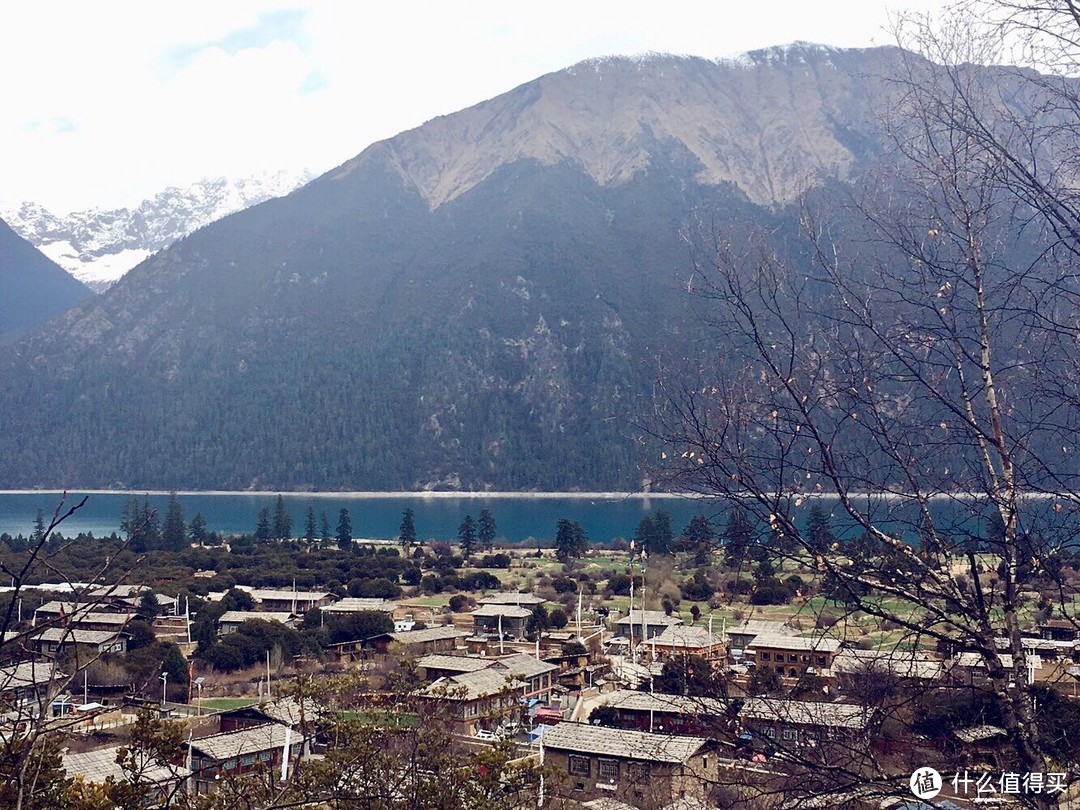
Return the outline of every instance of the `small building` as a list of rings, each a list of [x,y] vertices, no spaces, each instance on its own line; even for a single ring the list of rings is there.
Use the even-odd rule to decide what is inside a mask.
[[[18,719],[37,718],[51,701],[51,691],[59,690],[63,683],[62,678],[52,661],[28,661],[0,667],[0,698],[3,702],[6,711],[13,712]]]
[[[839,640],[822,636],[812,637],[769,635],[762,634],[757,636],[744,652],[748,659],[752,659],[755,666],[764,670],[773,669],[781,678],[798,679],[806,673],[812,673],[824,677],[831,677],[832,662],[842,646]]]
[[[834,677],[838,679],[842,688],[845,683],[852,685],[858,678],[885,676],[900,680],[924,684],[940,681],[945,676],[945,666],[943,662],[916,651],[898,650],[876,650],[842,649],[833,659],[831,670]]]
[[[725,631],[729,644],[729,649],[734,657],[741,657],[742,653],[759,635],[772,636],[793,636],[798,635],[796,631],[783,622],[760,620],[747,620],[739,624],[727,627]]]
[[[643,638],[647,640],[662,634],[667,628],[682,624],[681,618],[670,616],[662,611],[634,609],[628,615],[621,618],[616,622],[616,630],[619,635],[628,637],[632,643],[640,642]]]
[[[1037,630],[1041,638],[1048,641],[1073,642],[1080,640],[1080,629],[1075,621],[1067,619],[1050,619],[1037,624]]]
[[[33,623],[34,627],[51,626],[66,626],[92,630],[119,630],[135,616],[129,605],[123,604],[122,608],[112,604],[98,604],[90,602],[75,602],[59,600],[54,600],[44,604],[34,612]]]
[[[502,671],[484,669],[437,679],[418,693],[417,697],[422,700],[446,701],[453,705],[452,727],[455,733],[467,736],[477,736],[477,731],[498,732],[506,728],[511,728],[520,723],[526,684]]]
[[[193,792],[198,795],[212,792],[217,780],[239,776],[262,769],[279,769],[287,747],[290,762],[294,762],[301,757],[308,739],[299,731],[291,729],[280,723],[270,723],[217,734],[199,739],[187,741],[183,744],[190,752]]]
[[[108,781],[123,784],[129,780],[130,776],[117,761],[120,745],[79,753],[65,752],[62,759],[62,766],[70,777],[79,775],[88,783],[103,785]],[[148,757],[137,764],[140,782],[150,788],[151,807],[171,802],[180,786],[190,777],[191,771],[183,765],[170,763],[164,764]]]
[[[303,614],[315,608],[322,608],[337,600],[337,596],[332,593],[324,591],[303,591],[253,588],[245,586],[236,586],[242,590],[247,591],[259,609],[274,612],[290,612],[296,614]]]
[[[669,735],[599,727],[580,723],[563,722],[547,730],[541,738],[545,750],[546,762],[556,774],[566,774],[557,784],[565,797],[582,802],[604,798],[623,801],[638,807],[646,798],[657,807],[684,798],[705,798],[719,775],[718,744],[701,737]]]
[[[417,663],[418,670],[425,679],[434,681],[482,671],[489,671],[498,674],[504,681],[508,678],[519,680],[522,688],[521,696],[526,699],[548,700],[559,667],[526,654],[516,654],[498,657],[454,656],[442,654],[433,654],[421,658]]]
[[[59,655],[72,652],[81,657],[88,658],[110,653],[126,654],[128,635],[123,632],[75,629],[62,627],[49,627],[29,637],[28,642],[31,648],[36,652],[49,655]]]
[[[729,731],[731,724],[729,714],[733,709],[722,699],[654,693],[632,690],[619,690],[602,696],[602,705],[614,713],[615,725],[619,728],[668,734],[715,737],[722,731]]]
[[[291,628],[295,625],[298,617],[294,614],[289,612],[255,611],[227,611],[218,619],[218,636],[227,635],[238,630],[241,625],[248,621],[257,620],[276,622]]]
[[[391,615],[399,608],[398,603],[380,598],[347,597],[323,606],[319,608],[325,613],[332,614],[347,614],[363,612],[379,612]]]
[[[470,634],[451,626],[444,626],[398,632],[383,633],[367,640],[377,653],[385,654],[397,651],[412,658],[442,653],[452,653],[459,648],[458,643]]]
[[[277,699],[219,712],[219,731],[223,733],[275,723],[302,729],[310,740],[316,724],[322,716],[321,709],[312,701],[306,698],[302,703],[294,697],[284,697]]]
[[[848,745],[865,740],[874,711],[873,708],[855,704],[812,702],[774,698],[757,697],[748,699],[739,711],[738,718],[742,728],[751,735],[757,747],[778,746],[787,749],[803,746],[814,746],[829,742],[836,742]]]
[[[501,634],[506,638],[524,638],[527,632],[527,624],[533,613],[531,608],[505,604],[488,604],[482,606],[472,613],[475,635]]]
[[[656,660],[663,661],[676,656],[693,656],[711,660],[723,659],[725,652],[725,644],[722,636],[710,632],[704,627],[680,625],[669,625],[665,630],[650,640],[648,648]]]

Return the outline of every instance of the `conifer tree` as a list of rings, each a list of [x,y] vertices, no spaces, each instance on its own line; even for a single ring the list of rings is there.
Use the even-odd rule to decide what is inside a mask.
[[[474,520],[471,516],[467,514],[458,529],[458,535],[463,557],[467,562],[476,547],[477,541],[476,525]]]
[[[285,506],[282,494],[278,494],[276,499],[273,522],[273,538],[279,540],[284,540],[292,537],[292,520]]]
[[[316,518],[315,511],[312,505],[309,505],[306,514],[304,538],[310,543],[316,539]]]
[[[168,502],[162,536],[162,546],[165,550],[178,551],[187,547],[186,526],[182,507],[175,493],[171,491]]]
[[[492,514],[487,508],[481,510],[478,523],[478,538],[481,548],[487,552],[491,552],[494,548],[494,542],[497,535],[497,527]]]
[[[339,520],[337,528],[336,537],[339,548],[346,551],[352,547],[352,527],[348,509],[342,508],[339,514]]]
[[[403,513],[399,531],[399,542],[406,551],[416,543],[416,534],[414,522],[414,511],[410,508],[406,508]]]

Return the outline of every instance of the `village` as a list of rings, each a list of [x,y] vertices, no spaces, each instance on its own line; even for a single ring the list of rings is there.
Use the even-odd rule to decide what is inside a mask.
[[[904,806],[912,773],[927,765],[946,775],[973,774],[968,783],[945,784],[943,795],[962,807],[986,798],[1009,802],[1011,782],[976,785],[973,775],[1011,772],[1008,734],[986,698],[990,675],[984,655],[962,643],[922,638],[845,603],[795,554],[755,571],[686,544],[664,556],[592,547],[570,555],[513,548],[458,562],[462,586],[434,590],[429,574],[389,596],[353,596],[364,588],[257,587],[239,581],[226,590],[160,588],[126,582],[61,589],[26,588],[5,637],[0,681],[5,739],[47,734],[59,751],[63,784],[138,785],[141,806],[177,806],[249,783],[280,792],[310,768],[342,756],[342,722],[357,724],[394,751],[396,738],[437,731],[446,755],[469,764],[499,752],[505,807],[543,806],[608,810],[690,810],[734,806],[774,806],[829,795],[831,804],[864,808]],[[1080,633],[1073,623],[1033,609],[1023,637],[1027,681],[1050,710],[1039,722],[1064,733],[1079,713]],[[139,684],[131,683],[121,663],[153,645],[173,655]],[[130,754],[140,735],[176,741],[173,750]],[[1040,774],[1039,789],[1052,796],[1067,790],[1064,774]],[[402,555],[426,565],[448,552],[419,545]],[[524,774],[522,792],[510,795],[506,773]],[[366,550],[372,562],[400,554],[385,546]],[[779,582],[791,598],[759,598]],[[218,582],[216,571],[194,572],[192,581]]]

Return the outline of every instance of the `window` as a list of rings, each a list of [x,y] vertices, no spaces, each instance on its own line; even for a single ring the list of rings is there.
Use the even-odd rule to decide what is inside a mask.
[[[617,760],[603,759],[599,759],[599,775],[600,779],[609,779],[614,780],[618,778],[619,774],[619,764]]]
[[[760,660],[765,661],[770,661],[771,657],[769,652],[761,652],[759,656]]]
[[[798,738],[798,734],[796,730],[792,729],[783,729],[782,736],[783,740],[788,741],[796,741]]]
[[[822,667],[826,667],[827,665],[825,656],[818,656],[817,661],[818,665]]]
[[[591,773],[591,761],[588,757],[572,755],[569,758],[569,773],[573,775],[582,776],[589,776]]]
[[[650,768],[649,763],[630,763],[629,770],[630,777],[633,782],[648,782],[650,774]]]
[[[775,740],[776,736],[776,732],[775,728],[771,727],[767,727],[765,730],[765,736],[771,739]]]
[[[789,668],[789,676],[793,678],[798,677],[798,673],[796,669],[795,668],[791,668],[790,670]]]
[[[254,764],[255,759],[255,755],[245,755],[242,757],[241,764],[244,766],[250,766]]]

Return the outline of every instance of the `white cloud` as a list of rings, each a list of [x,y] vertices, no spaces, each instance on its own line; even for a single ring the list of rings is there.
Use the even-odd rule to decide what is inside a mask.
[[[524,81],[591,56],[656,50],[716,57],[799,39],[850,47],[888,41],[885,7],[868,0],[775,0],[760,12],[717,0],[666,3],[602,0],[529,4],[489,0],[417,0],[388,4],[333,2],[296,3],[250,0],[145,3],[130,1],[105,4],[79,2],[5,4],[0,11],[0,144],[0,198],[31,199],[60,208],[99,204],[128,204],[170,182],[183,183],[208,175],[306,166],[323,170],[360,152],[367,144],[507,90]],[[941,0],[909,0],[903,6],[938,7]]]

